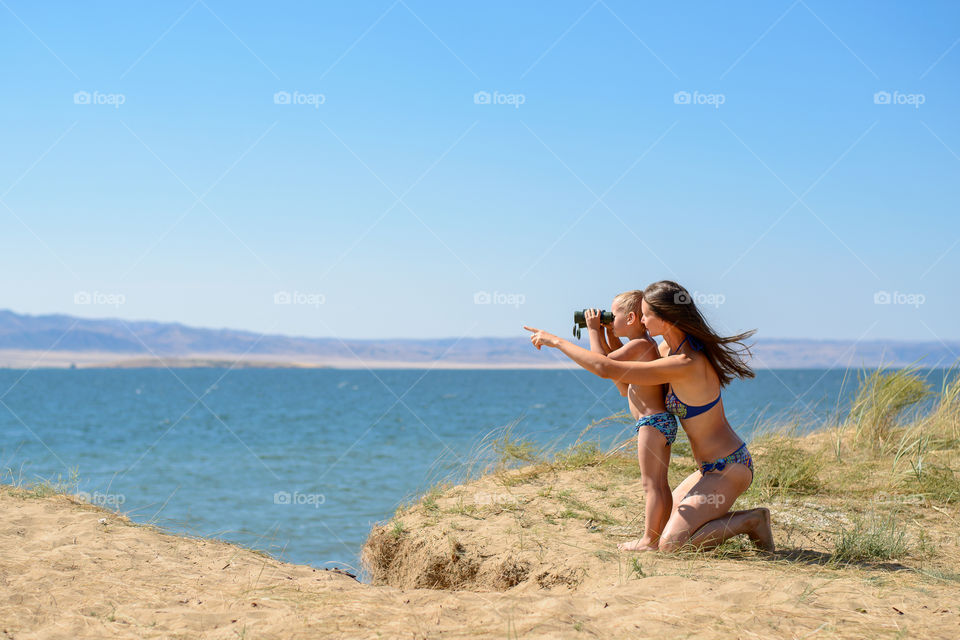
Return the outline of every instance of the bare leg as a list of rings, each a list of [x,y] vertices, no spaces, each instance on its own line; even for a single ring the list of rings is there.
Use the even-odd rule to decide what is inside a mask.
[[[618,549],[622,551],[656,551],[662,531],[668,520],[672,509],[672,496],[669,488],[667,472],[670,455],[670,447],[666,442],[666,437],[653,426],[642,426],[638,433],[638,459],[641,471],[645,496],[645,535],[640,539],[618,544]]]
[[[754,509],[730,512],[725,516],[707,522],[696,531],[687,541],[687,545],[703,550],[713,549],[728,539],[745,533],[753,543],[760,549],[771,552],[775,549],[770,522],[770,516],[768,508],[756,508]]]
[[[750,484],[752,476],[748,468],[740,464],[730,464],[723,472],[693,473],[700,477],[694,481],[694,475],[683,482],[682,486],[693,481],[693,486],[682,496],[675,495],[675,508],[663,532],[659,547],[661,551],[673,551],[690,546],[702,548],[712,548],[731,537],[745,533],[762,548],[772,549],[773,543],[769,525],[769,512],[765,509],[730,512],[730,507]]]
[[[701,475],[699,471],[695,471],[682,481],[673,491],[668,500],[664,498],[664,503],[669,504],[669,509],[657,540],[652,544],[647,544],[645,540],[635,540],[625,543],[618,544],[618,549],[622,551],[647,551],[662,550],[659,540],[663,530],[667,525],[670,519],[674,517],[682,501],[693,488],[700,479]],[[649,512],[649,497],[648,502],[647,522],[651,522],[651,516]]]
[[[681,505],[683,501],[700,480],[702,475],[698,469],[689,475],[673,490],[672,497],[672,503],[671,518]]]

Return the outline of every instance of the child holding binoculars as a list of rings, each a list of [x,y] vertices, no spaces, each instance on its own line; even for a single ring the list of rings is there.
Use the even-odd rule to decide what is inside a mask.
[[[640,385],[623,383],[613,380],[622,395],[627,397],[630,411],[636,422],[638,457],[645,496],[645,532],[640,540],[619,545],[618,549],[630,551],[657,551],[660,536],[672,510],[672,494],[668,484],[667,472],[672,445],[676,437],[678,426],[675,416],[665,411],[663,385]],[[611,323],[602,324],[600,311],[596,309],[585,310],[584,315],[589,335],[591,350],[615,360],[650,361],[660,357],[658,345],[649,334],[641,319],[642,290],[633,290],[616,295],[610,307],[614,317]],[[627,345],[621,342],[620,337],[629,338]]]

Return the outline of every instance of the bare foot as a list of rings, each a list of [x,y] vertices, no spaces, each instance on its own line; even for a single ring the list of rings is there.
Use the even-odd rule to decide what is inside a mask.
[[[751,528],[747,533],[749,538],[759,549],[770,552],[775,551],[775,546],[772,533],[770,514],[769,509],[761,507],[750,510],[750,520]]]
[[[649,551],[659,551],[658,546],[650,541],[650,539],[645,537],[645,538],[618,544],[617,547],[619,551],[638,551],[642,552]]]

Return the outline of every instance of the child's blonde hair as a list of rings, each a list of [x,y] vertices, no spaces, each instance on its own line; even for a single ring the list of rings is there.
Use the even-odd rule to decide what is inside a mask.
[[[638,318],[642,315],[642,310],[641,305],[643,298],[643,290],[633,290],[618,294],[613,301],[624,313],[634,312]]]

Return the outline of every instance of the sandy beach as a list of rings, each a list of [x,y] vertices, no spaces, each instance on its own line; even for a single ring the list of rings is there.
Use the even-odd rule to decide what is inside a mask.
[[[814,486],[806,479],[785,492],[775,489],[774,479],[783,477],[775,457],[789,451],[792,464],[828,454],[833,436],[825,432],[801,439],[769,439],[755,444],[759,469],[767,468],[736,508],[762,503],[771,508],[777,552],[759,553],[744,539],[730,541],[716,551],[650,555],[617,552],[616,543],[635,536],[642,529],[643,493],[628,443],[621,451],[599,452],[584,446],[552,460],[490,471],[463,485],[439,486],[373,530],[362,552],[373,584],[361,583],[346,573],[281,562],[261,552],[218,541],[172,535],[46,487],[1,487],[0,616],[4,638],[546,638],[729,637],[752,638],[956,638],[960,634],[958,520],[957,499],[906,498],[879,488],[890,474],[886,463],[851,454],[830,473],[815,464]],[[873,512],[895,515],[905,545],[896,558],[838,556],[837,533]],[[691,466],[680,448],[670,478]]]

